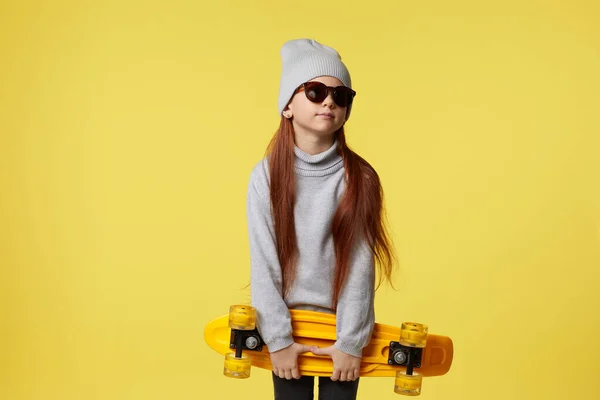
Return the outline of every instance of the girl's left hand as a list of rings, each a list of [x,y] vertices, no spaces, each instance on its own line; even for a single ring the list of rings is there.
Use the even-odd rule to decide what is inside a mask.
[[[341,351],[334,346],[327,347],[322,349],[316,346],[311,348],[311,352],[316,355],[327,355],[332,359],[334,366],[333,374],[330,380],[337,381],[355,381],[359,376],[359,371],[361,360],[361,358],[350,355]]]

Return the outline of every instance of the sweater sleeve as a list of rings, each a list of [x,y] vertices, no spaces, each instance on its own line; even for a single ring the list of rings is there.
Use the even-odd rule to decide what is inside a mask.
[[[367,346],[370,340],[375,323],[374,304],[374,255],[366,241],[361,241],[355,248],[350,260],[349,270],[346,283],[340,295],[337,311],[337,339],[335,345],[340,351],[361,358],[363,348]]]
[[[253,169],[248,187],[247,198],[247,218],[250,247],[251,271],[251,292],[252,304],[257,310],[257,323],[258,329],[270,352],[278,351],[293,344],[291,321],[290,313],[282,296],[282,276],[276,248],[276,239],[271,211],[268,181],[266,171],[267,167],[264,160]]]

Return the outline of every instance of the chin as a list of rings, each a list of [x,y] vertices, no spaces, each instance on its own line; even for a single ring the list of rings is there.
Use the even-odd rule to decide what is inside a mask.
[[[315,135],[323,136],[324,137],[329,136],[333,134],[340,129],[343,124],[333,122],[317,121],[307,121],[307,123],[300,125],[304,131],[311,132]]]
[[[317,123],[313,125],[313,129],[316,131],[324,131],[322,132],[329,131],[334,131],[340,128],[340,124],[328,122],[324,122],[326,123]]]

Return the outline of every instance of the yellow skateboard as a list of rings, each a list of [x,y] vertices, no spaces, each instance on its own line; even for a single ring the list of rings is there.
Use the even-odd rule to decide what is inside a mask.
[[[430,334],[426,325],[415,323],[403,323],[400,328],[376,323],[370,343],[364,348],[359,377],[396,377],[394,391],[400,394],[416,396],[420,394],[423,376],[438,376],[449,372],[453,357],[453,343],[449,337]],[[219,353],[225,356],[224,375],[235,378],[249,378],[251,366],[272,370],[268,349],[255,326],[256,311],[253,307],[245,305],[235,305],[230,307],[230,314],[222,316],[208,323],[204,331],[204,339],[209,346]],[[336,339],[336,316],[332,314],[300,310],[290,310],[294,340],[298,343],[322,348],[333,345]],[[308,376],[331,376],[333,372],[333,363],[328,356],[318,356],[309,352],[299,355],[298,362],[300,374]]]

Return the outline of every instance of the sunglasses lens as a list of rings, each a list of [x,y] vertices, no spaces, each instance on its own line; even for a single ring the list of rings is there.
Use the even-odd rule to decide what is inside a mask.
[[[327,86],[319,82],[308,82],[305,86],[305,94],[308,99],[313,102],[318,103],[322,102],[327,96],[328,92]]]
[[[334,92],[334,100],[337,105],[341,107],[345,107],[349,106],[352,102],[353,98],[352,93],[350,89],[346,87],[337,87]]]
[[[320,82],[306,82],[304,86],[305,95],[310,102],[321,103],[328,95],[328,87],[324,84]],[[344,86],[338,86],[333,91],[333,99],[336,104],[341,107],[347,107],[352,103],[354,95],[354,90]]]

